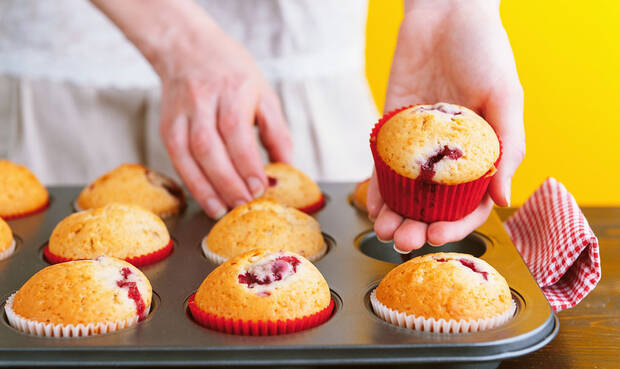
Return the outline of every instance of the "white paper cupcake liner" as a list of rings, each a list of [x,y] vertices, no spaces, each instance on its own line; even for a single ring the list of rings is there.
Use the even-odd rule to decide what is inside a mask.
[[[12,306],[15,293],[13,293],[7,300],[5,304],[5,311],[10,325],[19,331],[32,335],[43,337],[65,338],[93,336],[112,332],[133,326],[137,324],[139,317],[137,316],[123,320],[112,322],[91,323],[86,325],[82,324],[75,325],[71,324],[67,325],[40,322],[24,318],[13,311]],[[150,312],[150,305],[145,308]]]
[[[481,331],[500,326],[504,324],[514,316],[516,306],[513,300],[509,309],[505,312],[497,316],[485,319],[469,320],[456,320],[452,319],[448,320],[442,319],[437,320],[433,318],[418,317],[412,314],[408,314],[391,309],[380,302],[376,297],[376,289],[371,292],[370,299],[373,310],[377,316],[389,323],[402,327],[421,331],[446,334],[473,332]]]
[[[16,242],[15,239],[13,239],[11,245],[5,250],[1,252],[0,253],[0,260],[3,260],[7,258],[11,255],[12,255],[15,250],[16,246]]]
[[[205,236],[201,243],[201,248],[206,258],[210,261],[218,265],[224,263],[228,258],[215,253],[208,248],[207,241],[207,236]],[[328,247],[326,243],[324,249],[318,254],[311,257],[305,257],[311,262],[316,261],[322,257],[326,254]]]

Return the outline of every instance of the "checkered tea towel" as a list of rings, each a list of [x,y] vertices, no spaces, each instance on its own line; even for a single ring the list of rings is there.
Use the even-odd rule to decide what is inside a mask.
[[[506,229],[555,312],[576,306],[597,284],[601,277],[601,271],[598,241],[573,197],[562,184],[553,178],[548,178],[524,204],[524,205],[505,222]]]

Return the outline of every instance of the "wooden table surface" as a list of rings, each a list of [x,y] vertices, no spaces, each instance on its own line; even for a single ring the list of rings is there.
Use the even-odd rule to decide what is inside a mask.
[[[556,338],[549,344],[540,350],[525,356],[501,362],[500,369],[517,368],[620,368],[620,208],[604,208],[584,207],[583,211],[599,241],[602,272],[602,277],[597,287],[577,306],[559,313],[560,330]],[[505,220],[515,209],[498,209],[501,219]]]

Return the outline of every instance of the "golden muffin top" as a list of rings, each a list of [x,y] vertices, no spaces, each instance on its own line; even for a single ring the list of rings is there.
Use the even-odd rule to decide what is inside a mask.
[[[225,259],[241,254],[253,249],[258,248],[275,251],[291,251],[313,260],[323,255],[326,250],[326,245],[318,222],[312,217],[294,208],[288,207],[267,199],[257,199],[235,208],[218,221],[211,230],[203,242],[203,249],[208,257],[209,252],[220,256]]]
[[[377,150],[380,156],[387,165],[400,175],[410,178],[451,185],[473,181],[487,174],[495,173],[494,165],[500,154],[500,146],[499,141],[492,127],[481,117],[474,112],[462,106],[444,103],[438,103],[434,105],[418,105],[399,112],[389,119],[379,130],[376,137]]]
[[[104,322],[112,322],[129,319],[138,316],[142,319],[148,315],[152,298],[152,289],[149,281],[141,271],[125,261],[108,257],[101,257],[95,260],[72,261],[49,266],[36,273],[19,289],[14,298],[12,308],[15,313],[23,318],[39,322],[69,325],[85,324]]]
[[[329,306],[331,298],[328,284],[315,266],[301,255],[290,252],[274,251],[255,249],[230,259],[211,272],[201,284],[195,296],[195,302],[200,309],[208,313],[227,318],[247,320],[283,320],[301,318],[321,311]]]
[[[376,290],[376,297],[379,302],[394,310],[412,315],[438,319],[472,320],[483,319],[497,316],[505,312],[511,307],[512,301],[511,293],[506,281],[494,268],[484,261],[468,254],[454,253],[434,253],[411,259],[390,271],[382,280]]]
[[[111,203],[101,207],[87,210],[69,215],[56,226],[51,235],[48,246],[51,253],[68,259],[92,259],[102,255],[125,259],[148,254],[166,247],[170,241],[170,236],[166,226],[160,218],[153,213],[137,205]]]
[[[13,238],[13,234],[8,224],[0,217],[0,260],[3,260],[2,253],[10,249],[13,244],[14,240]]]
[[[113,202],[139,205],[162,217],[177,214],[185,207],[185,194],[181,187],[171,179],[140,164],[123,164],[98,178],[92,183],[83,189],[78,198],[76,204],[82,210],[100,207]]]
[[[24,166],[7,160],[0,159],[0,217],[4,218],[8,218],[33,212],[47,205],[49,199],[49,195],[46,189],[32,172]]]
[[[290,165],[282,163],[270,163],[265,166],[265,172],[268,178],[269,185],[266,189],[262,197],[271,199],[284,205],[300,209],[307,208],[318,203],[323,199],[321,190],[317,184],[304,173]]]
[[[353,193],[351,195],[351,200],[354,206],[360,211],[367,212],[367,200],[368,186],[371,178],[369,178],[359,183],[355,186]]]

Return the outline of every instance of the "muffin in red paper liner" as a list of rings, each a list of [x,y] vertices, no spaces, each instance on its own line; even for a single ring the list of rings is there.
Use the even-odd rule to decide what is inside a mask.
[[[317,326],[329,319],[333,312],[334,306],[327,282],[313,264],[300,255],[290,252],[274,252],[262,249],[255,249],[230,259],[211,272],[188,302],[190,312],[195,321],[208,328],[227,333],[242,335],[275,335],[295,332]]]
[[[313,217],[294,208],[283,205],[268,199],[257,199],[235,208],[218,221],[203,240],[202,249],[205,256],[214,263],[219,264],[230,258],[258,248],[276,251],[290,251],[300,254],[311,261],[315,261],[321,258],[327,251],[327,246],[318,222]]]
[[[15,242],[12,231],[7,223],[0,217],[0,260],[6,259],[14,252],[15,248]]]
[[[312,214],[322,209],[325,203],[325,199],[318,185],[304,173],[290,165],[283,163],[270,163],[265,166],[265,172],[268,178],[268,186],[264,194],[260,197],[271,199],[284,205],[296,208],[308,214]]]
[[[121,260],[107,257],[101,257],[95,260],[82,260],[48,266],[35,274],[15,293],[8,298],[5,305],[7,319],[12,327],[27,334],[50,337],[78,337],[102,334],[133,326],[148,316],[152,299],[152,289],[149,281],[141,271],[130,264]]]
[[[79,195],[75,203],[75,208],[79,211],[103,206],[112,202],[139,205],[162,217],[166,217],[179,214],[186,206],[185,194],[182,188],[173,180],[165,175],[139,164],[124,164],[106,173],[84,188]]]
[[[24,166],[5,160],[0,159],[0,218],[7,220],[24,217],[37,213],[46,209],[49,205],[49,195],[46,189],[31,171]]]
[[[151,212],[137,205],[112,203],[105,206],[72,214],[61,221],[54,229],[48,243],[44,249],[44,256],[48,262],[53,263],[84,259],[93,259],[103,255],[123,259],[138,267],[154,263],[167,257],[172,251],[173,242],[165,225],[161,219]]]
[[[484,196],[501,157],[501,144],[492,127],[482,118],[472,111],[464,107],[445,103],[438,103],[434,105],[420,105],[398,109],[383,116],[375,126],[371,134],[370,143],[375,165],[380,192],[385,203],[394,211],[409,218],[426,222],[459,220],[470,213],[476,208]]]
[[[437,333],[451,333],[474,332],[493,328],[502,325],[513,317],[516,307],[506,280],[491,266],[483,260],[467,254],[455,253],[436,253],[414,258],[392,269],[382,280],[370,296],[371,304],[376,315],[389,323],[406,328]]]

